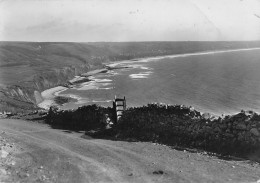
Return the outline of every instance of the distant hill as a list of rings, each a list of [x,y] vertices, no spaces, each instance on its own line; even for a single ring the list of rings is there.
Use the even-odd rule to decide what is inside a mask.
[[[109,43],[105,42],[91,43],[50,42],[0,42],[0,111],[7,110],[15,111],[24,110],[30,110],[36,108],[36,95],[38,96],[41,91],[64,83],[75,76],[90,70],[103,67],[103,62],[115,61],[145,57],[186,53],[214,50],[260,47],[260,42],[253,42],[124,42],[120,43],[114,42]]]

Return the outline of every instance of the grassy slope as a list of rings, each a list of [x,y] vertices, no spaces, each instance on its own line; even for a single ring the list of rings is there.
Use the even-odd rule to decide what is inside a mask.
[[[76,74],[78,74],[90,69],[101,67],[103,62],[108,61],[131,59],[141,57],[164,55],[173,54],[194,52],[212,50],[229,49],[253,47],[260,47],[260,42],[141,42],[119,43],[66,43],[54,42],[50,43],[22,42],[0,42],[0,91],[5,91],[4,97],[0,95],[0,108],[7,105],[5,98],[7,97],[12,99],[9,100],[19,100],[19,102],[27,101],[34,102],[33,92],[36,90],[40,92],[43,90],[65,82],[68,78],[72,78]],[[20,96],[19,91],[17,96],[10,96],[6,91],[10,91],[14,88],[17,92],[17,87],[20,87],[29,97]],[[3,99],[5,103],[3,106]],[[2,89],[7,87],[7,89]]]

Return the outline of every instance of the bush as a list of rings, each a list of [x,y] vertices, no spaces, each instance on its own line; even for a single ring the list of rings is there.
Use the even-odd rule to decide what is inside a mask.
[[[122,116],[109,132],[104,130],[104,134],[108,135],[109,134],[121,139],[134,139],[144,141],[149,141],[158,142],[171,145],[178,145],[198,148],[224,154],[230,154],[241,155],[255,151],[257,151],[260,147],[260,115],[253,112],[247,112],[243,111],[233,116],[226,116],[222,118],[215,118],[209,115],[202,115],[197,111],[190,107],[180,106],[181,105],[170,106],[158,104],[150,104],[146,106],[133,108],[129,108],[123,112]],[[113,119],[115,118],[114,113],[112,108],[106,108],[95,105],[90,105],[88,106],[81,107],[76,110],[66,111],[58,111],[58,109],[50,108],[47,118],[48,124],[76,130],[83,130],[104,129],[108,123],[108,118]]]
[[[250,113],[242,112],[232,116],[227,116],[223,118],[218,118],[208,117],[208,115],[202,115],[197,111],[191,108],[177,105],[175,106],[170,106],[155,104],[149,104],[151,105],[135,108],[131,108],[123,112],[123,114],[115,128],[118,132],[118,136],[121,138],[133,138],[137,140],[141,140],[157,142],[173,145],[181,145],[199,148],[224,154],[245,154],[256,150],[260,148],[260,139],[257,135],[257,131],[260,131],[260,117],[258,114],[251,112]],[[249,131],[253,128],[256,135]]]
[[[111,114],[111,108],[105,108],[95,105],[90,105],[86,106],[80,107],[76,110],[65,110],[59,111],[53,107],[51,107],[49,111],[46,120],[47,118],[47,123],[54,126],[58,126],[64,128],[76,130],[89,130],[101,128],[105,128],[107,124],[107,118],[112,115]]]

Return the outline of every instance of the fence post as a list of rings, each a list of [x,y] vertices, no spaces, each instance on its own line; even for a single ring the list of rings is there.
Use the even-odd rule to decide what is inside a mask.
[[[123,99],[121,97],[121,99],[116,97],[116,96],[115,94],[115,98],[113,102],[113,108],[115,116],[115,123],[117,123],[119,118],[122,116],[122,112],[126,110],[126,102],[125,95]],[[121,104],[119,103],[117,102],[121,102]]]
[[[115,123],[116,125],[117,123],[117,116],[116,103],[114,99],[113,104],[113,115]]]
[[[126,100],[124,95],[123,108],[124,112],[126,109]]]

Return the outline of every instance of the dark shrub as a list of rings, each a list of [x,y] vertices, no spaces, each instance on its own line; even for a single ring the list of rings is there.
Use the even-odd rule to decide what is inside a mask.
[[[80,107],[76,110],[65,110],[59,111],[53,107],[51,107],[48,113],[47,118],[47,123],[54,126],[58,126],[64,128],[76,130],[90,130],[100,128],[104,128],[107,124],[107,118],[111,116],[111,108],[106,108],[95,105],[89,105],[87,106]]]

